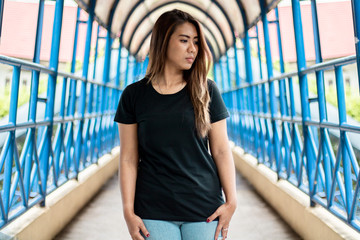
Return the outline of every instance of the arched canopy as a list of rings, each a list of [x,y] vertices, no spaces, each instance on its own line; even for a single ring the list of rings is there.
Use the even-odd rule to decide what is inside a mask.
[[[132,55],[137,56],[145,56],[148,52],[152,28],[156,20],[162,13],[176,8],[187,12],[194,16],[201,24],[208,43],[212,51],[214,59],[219,59],[234,43],[236,36],[242,36],[245,30],[253,26],[259,19],[261,12],[259,0],[176,0],[96,0],[95,10],[96,20],[104,27],[110,29],[114,36],[119,36],[122,46],[127,48]],[[79,6],[88,12],[90,0],[76,0]],[[281,0],[265,0],[268,12]]]

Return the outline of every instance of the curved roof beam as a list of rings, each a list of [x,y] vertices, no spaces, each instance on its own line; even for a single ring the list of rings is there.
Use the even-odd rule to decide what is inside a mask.
[[[234,36],[237,30],[238,36],[243,36],[244,31],[251,28],[260,20],[261,10],[259,0],[186,0],[181,1],[190,4],[196,5],[209,15],[213,17],[223,30],[226,38],[226,49],[233,45]],[[133,0],[122,0],[114,6],[115,0],[97,0],[95,8],[95,20],[103,27],[111,30],[113,36],[124,33],[124,25],[138,8],[142,15],[154,6],[156,6],[170,1],[164,0],[141,0],[137,1]],[[264,0],[266,3],[266,12],[268,12],[274,8],[282,0]],[[90,0],[75,0],[81,8],[88,12]],[[110,24],[110,13],[113,12],[114,17]],[[137,25],[134,21],[132,24]],[[218,38],[220,37],[215,34]]]
[[[221,4],[220,5],[218,1],[212,1],[213,3],[217,5],[220,10],[221,8],[221,10],[223,13],[225,17],[229,24],[231,31],[233,39],[233,42],[237,41],[236,40],[235,36],[235,32],[234,32],[235,30],[231,20],[230,19],[228,15],[224,9],[223,8]],[[232,45],[231,43],[230,46],[228,46],[229,49]]]
[[[146,18],[147,18],[154,12],[159,9],[164,7],[165,6],[172,5],[173,3],[177,3],[180,1],[171,1],[173,2],[169,2],[163,5],[158,6],[157,8],[153,9],[149,12],[141,19],[139,21],[137,25],[132,32],[131,37],[130,35],[129,43],[127,47],[131,52],[131,46],[133,42],[133,39],[136,34],[139,31],[137,31],[140,26],[140,25],[144,23]],[[224,52],[225,49],[221,50],[223,49],[221,48],[216,40],[217,39],[214,34],[213,31],[210,30],[204,22],[199,20],[199,21],[205,29],[206,28],[215,41],[219,52]],[[137,49],[138,50],[134,52],[137,53],[139,49],[144,42],[146,38],[151,32],[152,28],[150,28],[148,33],[142,40]],[[219,26],[214,23],[222,37],[225,48],[226,47],[225,42],[225,37],[222,32]],[[211,16],[209,16],[205,13],[207,12],[203,12],[207,17],[211,18]],[[200,11],[202,11],[202,9],[200,9],[196,8]]]
[[[197,5],[188,1],[168,1],[163,3],[162,4],[162,5],[166,5],[172,3],[181,3],[185,5],[189,5],[192,6],[205,13],[216,25],[223,35],[223,31],[216,20],[204,9]],[[134,12],[139,6],[142,2],[143,3],[145,4],[146,0],[142,0],[135,3],[134,5],[128,13],[125,19],[123,24],[122,24],[120,36],[122,42],[125,30],[126,26],[127,27],[129,19],[130,19]],[[230,29],[230,34],[233,35],[232,30],[234,29],[230,20],[227,15],[226,11],[217,3],[213,1],[211,1],[220,11],[225,19],[227,19],[227,25]],[[231,36],[232,40],[225,41],[226,45],[225,43],[226,48],[228,48],[232,45],[232,41],[234,41],[234,36]]]

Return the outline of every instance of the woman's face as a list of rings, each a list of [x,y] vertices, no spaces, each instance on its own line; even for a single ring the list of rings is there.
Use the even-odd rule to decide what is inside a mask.
[[[199,37],[196,29],[194,25],[188,22],[186,22],[176,27],[175,31],[171,36],[169,42],[167,52],[167,56],[165,64],[169,67],[174,68],[181,71],[185,70],[189,70],[194,62],[198,52],[198,45]]]

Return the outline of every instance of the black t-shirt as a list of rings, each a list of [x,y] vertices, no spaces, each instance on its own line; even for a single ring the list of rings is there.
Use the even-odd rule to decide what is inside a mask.
[[[214,161],[208,150],[208,137],[202,138],[198,137],[195,127],[195,120],[194,109],[186,86],[177,93],[163,95],[157,92],[150,83],[146,83],[149,80],[145,78],[126,87],[122,93],[115,117],[116,122],[127,124],[138,123],[138,148],[140,161],[138,167],[138,173],[136,185],[134,209],[136,214],[143,219],[152,219],[174,221],[205,221],[224,201],[222,195],[221,186],[216,166]],[[214,81],[208,80],[209,91],[211,99],[209,108],[210,112],[211,123],[227,118],[229,114]]]

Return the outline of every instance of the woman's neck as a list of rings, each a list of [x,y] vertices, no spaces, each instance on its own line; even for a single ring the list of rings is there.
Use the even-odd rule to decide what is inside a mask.
[[[176,70],[165,66],[163,75],[158,79],[158,83],[167,88],[171,88],[171,87],[179,85],[184,83],[183,75],[183,71]]]

